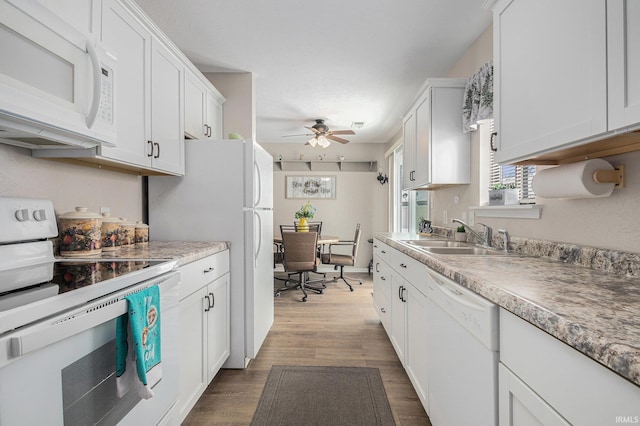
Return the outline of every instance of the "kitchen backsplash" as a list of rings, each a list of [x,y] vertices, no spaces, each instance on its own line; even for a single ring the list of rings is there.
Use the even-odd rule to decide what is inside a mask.
[[[524,255],[548,258],[560,262],[583,266],[602,272],[622,275],[631,278],[640,278],[640,255],[636,253],[605,249],[560,242],[522,237],[509,236],[509,250]],[[453,239],[455,228],[433,226],[434,234]],[[503,235],[493,235],[492,246],[499,248],[503,247]]]

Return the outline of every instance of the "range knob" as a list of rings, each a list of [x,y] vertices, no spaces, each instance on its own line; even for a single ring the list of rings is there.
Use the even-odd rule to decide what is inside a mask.
[[[37,209],[39,210],[34,210],[33,214],[33,218],[37,221],[46,221],[47,219],[46,213],[45,209]]]
[[[29,220],[29,210],[25,208],[26,209],[20,209],[15,211],[15,215],[16,219],[20,222],[24,222]]]

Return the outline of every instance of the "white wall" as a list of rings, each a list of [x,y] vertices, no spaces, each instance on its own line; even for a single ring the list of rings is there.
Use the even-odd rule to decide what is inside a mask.
[[[53,201],[56,215],[71,211],[77,206],[87,206],[90,211],[99,212],[100,207],[110,207],[113,216],[126,217],[131,220],[142,220],[142,182],[139,176],[100,169],[96,166],[83,166],[45,159],[31,158],[31,150],[0,144],[0,196],[5,196],[49,199]]]
[[[605,158],[614,165],[626,165],[627,175],[627,188],[616,190],[611,197],[599,199],[566,200],[538,199],[538,203],[543,205],[542,216],[540,220],[526,219],[514,219],[482,218],[481,221],[496,229],[503,228],[508,230],[511,235],[549,240],[603,248],[635,252],[640,252],[640,223],[637,219],[637,213],[640,209],[640,171],[637,166],[640,162],[640,152]],[[434,203],[432,214],[433,224],[454,227],[450,220],[453,216],[460,218],[462,212],[479,204],[478,196],[479,191],[487,189],[478,187],[479,171],[478,167],[479,147],[479,138],[476,131],[471,138],[472,184],[432,191]],[[481,65],[492,59],[492,27],[489,27],[468,50],[446,76],[467,78],[476,72]],[[443,210],[447,210],[449,224],[443,224]],[[453,200],[457,194],[461,201],[456,205]]]
[[[307,200],[285,198],[285,176],[336,175],[336,198],[325,200],[311,200],[311,204],[318,209],[313,220],[323,221],[323,234],[337,236],[343,239],[353,239],[356,223],[360,223],[362,232],[359,253],[355,263],[357,268],[366,268],[372,255],[372,246],[367,241],[376,232],[386,231],[387,217],[386,201],[389,185],[382,186],[376,179],[377,169],[370,172],[308,172],[278,171],[274,172],[274,233],[279,235],[279,224],[292,225],[295,219],[294,214]],[[345,145],[333,144],[327,149],[306,147],[303,143],[297,144],[263,144],[266,150],[276,159],[281,155],[286,160],[298,159],[301,153],[305,160],[317,159],[318,155],[325,154],[324,161],[336,161],[340,155],[344,155],[346,160],[378,161],[380,167],[383,167],[384,144],[353,144]]]
[[[204,75],[220,92],[226,99],[224,106],[223,121],[223,137],[227,138],[229,133],[236,133],[242,135],[244,138],[256,140],[255,97],[255,91],[254,78],[252,73],[237,73],[204,73]]]

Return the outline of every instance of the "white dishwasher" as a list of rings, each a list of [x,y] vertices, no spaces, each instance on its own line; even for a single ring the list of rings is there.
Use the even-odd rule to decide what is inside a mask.
[[[436,272],[429,270],[427,290],[427,369],[429,381],[429,416],[433,426],[497,425],[498,419],[497,393],[499,349],[499,313],[497,305],[489,301]]]

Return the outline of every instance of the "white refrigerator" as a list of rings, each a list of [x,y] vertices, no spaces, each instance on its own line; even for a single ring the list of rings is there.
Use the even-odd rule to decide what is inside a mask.
[[[164,241],[228,241],[232,244],[230,250],[231,310],[231,353],[223,368],[245,368],[250,360],[255,358],[273,322],[274,315],[273,246],[273,158],[259,144],[251,140],[186,140],[185,145],[185,177],[149,176],[148,199],[150,234],[151,240]]]

